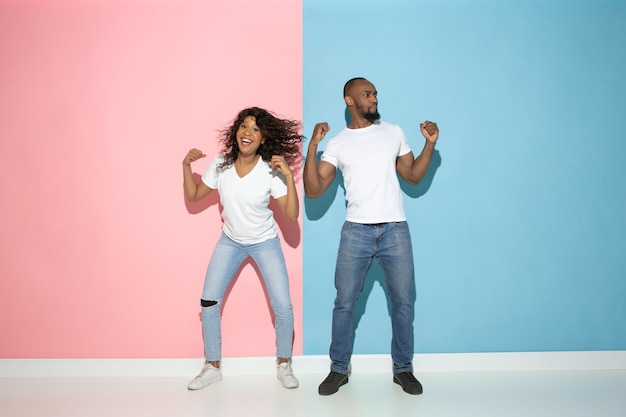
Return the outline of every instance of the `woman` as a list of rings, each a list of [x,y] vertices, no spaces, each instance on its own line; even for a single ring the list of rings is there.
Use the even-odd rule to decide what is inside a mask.
[[[273,214],[269,208],[270,196],[274,198],[285,216],[292,221],[296,221],[299,214],[299,202],[291,167],[301,160],[301,143],[304,137],[298,133],[301,126],[298,121],[278,118],[265,109],[254,107],[241,110],[231,126],[221,132],[222,153],[215,158],[199,183],[194,182],[190,164],[206,155],[197,149],[191,149],[183,160],[184,189],[190,201],[197,201],[215,189],[219,191],[222,207],[223,229],[208,266],[201,299],[203,338],[206,362],[200,374],[189,383],[188,388],[194,390],[203,388],[222,379],[221,364],[221,337],[220,312],[224,294],[245,259],[251,257],[259,268],[268,292],[275,319],[277,354],[277,377],[284,388],[296,388],[299,384],[291,369],[294,318],[289,289],[288,276]]]

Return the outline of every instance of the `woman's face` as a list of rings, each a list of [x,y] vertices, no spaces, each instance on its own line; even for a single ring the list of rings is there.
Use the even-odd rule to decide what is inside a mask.
[[[264,141],[264,138],[259,128],[256,124],[255,118],[252,116],[247,116],[240,125],[237,131],[236,136],[239,152],[243,156],[250,156],[256,154],[258,149]]]

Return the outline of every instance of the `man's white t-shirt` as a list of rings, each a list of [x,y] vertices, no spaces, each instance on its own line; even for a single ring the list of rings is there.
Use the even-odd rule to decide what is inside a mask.
[[[271,168],[268,164],[260,158],[254,168],[243,177],[239,177],[233,164],[220,172],[217,168],[223,160],[223,155],[218,155],[202,177],[202,181],[209,187],[218,190],[222,206],[223,232],[230,238],[238,243],[247,244],[258,243],[277,236],[277,230],[272,210],[268,207],[271,196],[277,199],[287,194],[286,180],[280,172]]]
[[[365,128],[353,129],[346,128],[328,142],[321,157],[322,160],[332,164],[342,172],[346,193],[347,207],[346,220],[357,223],[367,224],[406,221],[403,205],[403,198],[396,170],[396,158],[411,152],[404,133],[400,126],[380,121]]]

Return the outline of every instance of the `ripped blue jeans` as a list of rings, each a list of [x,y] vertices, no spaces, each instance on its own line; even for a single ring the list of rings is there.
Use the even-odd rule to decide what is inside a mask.
[[[202,323],[205,357],[207,361],[218,361],[222,359],[221,352],[221,310],[224,294],[244,261],[249,257],[253,259],[260,271],[270,298],[275,320],[277,357],[290,358],[292,354],[294,323],[294,317],[290,294],[288,277],[284,257],[278,237],[272,238],[260,243],[247,245],[241,244],[234,241],[223,234],[217,243],[206,272],[201,304],[202,312]]]

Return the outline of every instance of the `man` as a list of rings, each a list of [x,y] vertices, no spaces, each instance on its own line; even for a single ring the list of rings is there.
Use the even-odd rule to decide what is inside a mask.
[[[328,142],[318,163],[316,155],[318,146],[330,129],[327,123],[316,123],[309,145],[304,170],[304,185],[306,197],[315,198],[323,194],[335,178],[337,167],[343,173],[347,204],[346,220],[342,228],[335,273],[336,296],[332,322],[332,339],[329,352],[332,363],[330,373],[320,385],[318,391],[320,395],[331,395],[348,382],[351,354],[351,342],[353,335],[354,308],[364,285],[365,278],[374,258],[377,258],[384,272],[386,291],[391,303],[393,379],[405,392],[416,395],[422,393],[422,386],[413,374],[413,325],[415,294],[413,253],[409,231],[404,212],[401,190],[397,174],[411,184],[417,184],[427,172],[439,133],[437,124],[427,121],[420,124],[420,130],[426,141],[420,155],[415,158],[400,127],[379,120],[377,92],[373,84],[364,78],[353,78],[344,85],[344,99],[351,116],[349,125]]]

